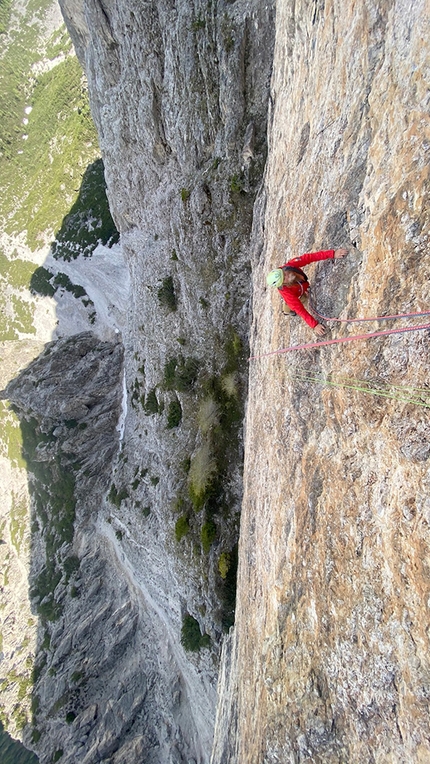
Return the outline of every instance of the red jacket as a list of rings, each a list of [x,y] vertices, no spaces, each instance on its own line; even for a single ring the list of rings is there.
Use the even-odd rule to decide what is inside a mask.
[[[290,286],[283,286],[278,290],[290,309],[295,312],[304,319],[307,324],[313,329],[319,322],[305,309],[299,298],[308,291],[309,285],[306,274],[301,270],[301,266],[306,266],[313,262],[328,259],[334,258],[334,250],[327,251],[321,251],[314,253],[304,254],[301,256],[290,260],[284,264],[281,268],[288,267],[293,268],[302,279],[301,283],[295,283]]]

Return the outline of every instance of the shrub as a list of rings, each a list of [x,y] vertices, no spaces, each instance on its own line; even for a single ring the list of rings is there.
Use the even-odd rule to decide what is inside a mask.
[[[219,423],[219,408],[213,398],[210,397],[203,400],[199,407],[197,417],[197,421],[200,429],[203,434],[206,434],[215,428]]]
[[[162,284],[157,293],[159,302],[173,312],[177,310],[177,301],[174,284],[172,276],[168,276],[162,280]]]
[[[172,429],[178,426],[182,419],[182,408],[180,403],[178,399],[174,399],[169,405],[167,420],[167,428]]]
[[[187,503],[183,496],[179,495],[176,499],[172,504],[172,510],[177,513],[179,513],[185,511],[187,504]]]
[[[205,21],[203,20],[199,12],[198,18],[197,16],[196,20],[192,23],[192,30],[195,32],[205,28]]]
[[[109,501],[115,506],[119,508],[123,500],[127,499],[129,496],[127,489],[123,487],[119,492],[113,482],[108,496]]]
[[[177,358],[172,358],[166,362],[164,369],[164,387],[168,390],[172,390],[175,388],[176,370],[177,362],[178,364]]]
[[[183,514],[177,521],[175,525],[175,537],[178,542],[188,533],[190,529],[189,520],[187,516]]]
[[[187,612],[184,617],[181,632],[181,643],[185,650],[193,652],[199,651],[203,647],[207,647],[210,643],[210,637],[206,634],[202,635],[198,621],[189,614]]]
[[[82,286],[74,284],[66,274],[62,273],[58,273],[54,279],[54,284],[57,286],[62,286],[65,290],[70,292],[77,298],[83,297],[87,295],[86,290]]]
[[[228,397],[232,398],[232,397],[236,398],[238,395],[237,381],[237,377],[235,372],[231,372],[225,376],[221,379],[221,386],[223,391]]]
[[[31,598],[37,598],[39,602],[42,602],[45,598],[52,597],[55,589],[62,577],[62,574],[52,559],[47,559],[46,563],[34,581],[30,590],[30,594]]]
[[[185,360],[181,357],[176,368],[176,390],[183,392],[191,391],[194,387],[197,378],[200,365],[198,360],[191,357]]]
[[[222,603],[222,626],[226,633],[234,623],[236,599],[236,584],[238,560],[238,549],[236,544],[228,554],[229,560],[228,567],[224,576],[217,587],[217,592]],[[219,560],[221,561],[222,555]]]
[[[233,194],[238,194],[242,192],[244,187],[243,181],[239,175],[235,174],[236,175],[233,175],[230,181],[230,189]]]
[[[188,474],[190,470],[191,464],[191,457],[187,456],[181,461],[179,465],[184,471],[184,472]]]
[[[231,556],[228,552],[223,552],[220,556],[218,564],[218,569],[220,573],[222,579],[225,580],[228,572],[231,565]]]
[[[172,358],[165,364],[164,371],[164,386],[166,390],[176,390],[182,392],[188,392],[193,389],[197,378],[200,365],[199,361],[192,357],[185,359],[181,356],[178,358]]]
[[[210,519],[203,524],[201,531],[201,538],[203,549],[206,554],[208,553],[213,542],[216,536],[216,527],[214,522]]]
[[[80,566],[80,562],[79,558],[75,555],[71,555],[64,560],[63,564],[63,568],[65,572],[67,577],[69,577],[78,570]]]
[[[147,394],[145,403],[143,405],[144,410],[147,415],[151,415],[160,413],[161,405],[157,398],[156,392],[156,388],[152,388]]]
[[[226,331],[227,339],[225,345],[225,349],[227,360],[225,371],[227,372],[237,371],[243,359],[244,351],[242,342],[239,336],[232,326]]]
[[[31,276],[30,285],[30,290],[43,296],[49,296],[51,297],[55,294],[56,288],[52,285],[51,280],[54,274],[45,268],[43,267],[38,267]]]
[[[202,508],[207,497],[211,483],[216,471],[216,462],[212,455],[209,443],[204,443],[198,450],[192,459],[189,474],[189,493],[194,507],[196,511]]]

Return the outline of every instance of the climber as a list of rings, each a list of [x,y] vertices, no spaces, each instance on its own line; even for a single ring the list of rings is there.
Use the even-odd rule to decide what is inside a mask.
[[[279,288],[279,292],[286,304],[283,308],[285,314],[294,316],[298,314],[314,331],[317,335],[321,336],[325,334],[326,330],[306,309],[302,303],[310,287],[307,276],[301,268],[313,262],[328,259],[336,259],[345,257],[348,253],[347,249],[343,248],[335,250],[321,251],[314,253],[304,254],[299,257],[291,259],[282,266],[270,272],[267,277],[267,285]]]

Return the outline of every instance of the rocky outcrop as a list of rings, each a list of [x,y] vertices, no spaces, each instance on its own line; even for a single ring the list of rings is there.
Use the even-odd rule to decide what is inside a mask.
[[[102,342],[89,332],[49,344],[43,354],[9,385],[4,393],[20,416],[32,501],[30,567],[29,578],[33,605],[39,617],[38,640],[35,650],[31,737],[25,742],[36,747],[41,763],[51,761],[53,755],[70,762],[112,761],[125,763],[144,753],[146,761],[184,761],[195,755],[201,760],[210,744],[210,691],[198,698],[198,684],[191,695],[193,669],[178,652],[177,639],[158,605],[152,602],[143,582],[121,552],[121,532],[108,524],[101,528],[102,510],[111,481],[112,462],[119,445],[118,429],[123,405],[123,343]],[[156,644],[156,654],[149,647]]]
[[[266,357],[261,354],[314,339],[304,323],[281,315],[278,296],[265,289],[265,273],[288,257],[315,249],[348,246],[348,260],[323,263],[308,269],[319,310],[326,316],[365,317],[429,310],[428,201],[428,96],[424,79],[429,55],[421,34],[428,26],[426,3],[278,3],[272,98],[269,159],[263,196],[265,248],[254,253],[254,305],[250,373],[236,624],[226,658],[232,667],[221,678],[213,763],[336,762],[423,762],[429,760],[428,671],[429,432],[428,405],[428,330]],[[400,320],[379,325],[330,324],[329,338],[415,323]],[[425,396],[408,403],[416,387]],[[353,386],[376,391],[379,395],[354,391]]]

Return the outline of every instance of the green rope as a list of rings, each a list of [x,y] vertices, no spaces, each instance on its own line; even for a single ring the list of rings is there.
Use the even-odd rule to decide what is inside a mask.
[[[372,382],[372,383],[352,378],[341,378],[335,379],[331,376],[326,376],[319,374],[297,372],[292,375],[297,380],[319,384],[328,387],[334,387],[348,389],[367,394],[388,398],[405,403],[409,403],[430,409],[430,389],[390,384],[388,389],[369,385],[381,385],[385,383]]]

